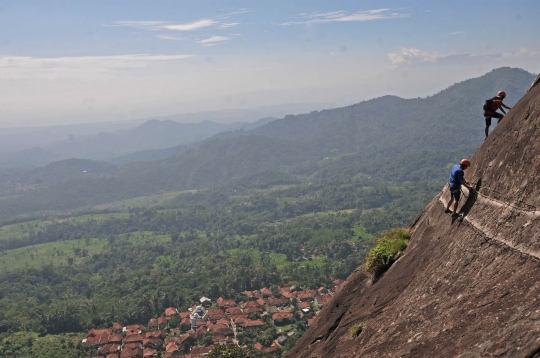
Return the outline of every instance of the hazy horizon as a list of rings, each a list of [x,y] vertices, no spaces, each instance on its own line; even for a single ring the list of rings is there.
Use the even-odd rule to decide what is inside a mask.
[[[540,4],[517,0],[511,4],[500,1],[457,2],[438,4],[425,1],[390,1],[365,1],[358,5],[352,1],[322,2],[282,1],[253,4],[245,1],[225,1],[216,6],[211,2],[183,3],[132,1],[77,3],[66,1],[5,1],[0,6],[0,127],[16,127],[132,120],[233,109],[253,110],[298,104],[319,109],[324,105],[342,106],[384,95],[397,95],[405,98],[424,97],[438,92],[455,83],[485,74],[495,68],[506,66],[522,68],[533,73],[540,72],[540,45],[535,37],[540,27],[536,20],[540,14]]]

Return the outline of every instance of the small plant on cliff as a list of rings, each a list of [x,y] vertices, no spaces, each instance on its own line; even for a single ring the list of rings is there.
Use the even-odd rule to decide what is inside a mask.
[[[363,321],[354,325],[349,329],[349,333],[352,339],[358,336],[367,325],[367,322]]]
[[[366,258],[365,269],[369,272],[373,272],[377,275],[387,270],[392,264],[395,261],[400,257],[407,246],[411,235],[409,231],[403,228],[395,228],[387,232],[384,237],[375,239],[377,245],[371,249]]]

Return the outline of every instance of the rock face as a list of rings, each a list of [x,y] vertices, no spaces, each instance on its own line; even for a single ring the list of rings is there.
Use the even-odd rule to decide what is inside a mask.
[[[444,205],[450,197],[445,187],[426,207],[410,225],[413,232],[410,244],[404,255],[375,284],[361,268],[352,274],[339,292],[323,310],[314,325],[285,357],[295,357],[540,357],[540,80],[534,85],[498,126],[471,159],[472,166],[465,172],[466,179],[478,188],[476,195],[463,189],[467,197],[462,197],[460,204],[461,217],[454,219],[444,212]],[[362,321],[366,325],[357,336],[349,334],[350,328]]]

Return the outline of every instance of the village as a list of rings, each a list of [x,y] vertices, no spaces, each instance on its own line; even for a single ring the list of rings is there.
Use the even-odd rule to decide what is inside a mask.
[[[146,325],[136,324],[124,326],[117,322],[108,328],[94,328],[89,331],[86,338],[82,340],[82,346],[93,353],[85,358],[168,358],[173,357],[190,358],[208,355],[216,345],[236,344],[253,352],[255,356],[281,356],[282,347],[295,332],[298,322],[304,322],[306,328],[312,325],[321,309],[341,286],[344,280],[336,280],[333,288],[320,287],[316,290],[304,290],[296,286],[268,288],[244,292],[245,300],[238,303],[233,300],[220,297],[214,301],[206,297],[201,297],[198,303],[185,311],[178,311],[175,307],[166,308],[163,316],[150,319]]]

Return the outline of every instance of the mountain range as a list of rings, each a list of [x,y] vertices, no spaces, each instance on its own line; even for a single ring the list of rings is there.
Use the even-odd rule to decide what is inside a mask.
[[[449,166],[461,157],[468,156],[483,142],[483,101],[492,96],[501,88],[509,93],[506,102],[511,106],[524,95],[535,76],[521,69],[501,68],[492,71],[481,77],[463,81],[427,98],[405,99],[393,96],[384,96],[350,106],[296,115],[289,115],[277,120],[262,119],[249,130],[238,130],[204,140],[200,144],[151,152],[149,157],[131,154],[129,163],[118,165],[107,165],[105,170],[93,170],[91,165],[85,170],[73,160],[28,171],[4,171],[0,177],[0,190],[9,197],[0,202],[0,213],[19,213],[46,209],[63,210],[84,206],[102,204],[109,201],[167,191],[212,187],[268,170],[286,172],[308,181],[335,178],[373,177],[398,182],[425,180],[441,180]],[[163,138],[164,142],[175,140],[174,129],[189,126],[169,121],[151,121],[129,131],[133,144],[148,142],[153,135]],[[96,148],[107,149],[105,142],[117,147],[130,146],[111,133],[92,137]],[[40,182],[38,187],[14,198],[9,196],[15,189]],[[61,176],[47,174],[50,170],[65,173]],[[197,125],[212,128],[213,124],[203,123]],[[66,197],[76,193],[77,200]],[[170,155],[160,160],[161,155]]]

